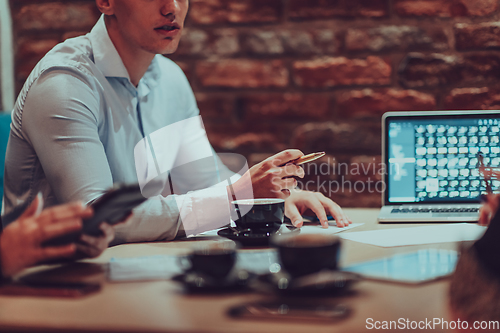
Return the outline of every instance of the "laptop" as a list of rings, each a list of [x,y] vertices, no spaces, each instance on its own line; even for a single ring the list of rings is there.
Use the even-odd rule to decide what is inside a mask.
[[[500,110],[472,110],[466,111],[386,112],[382,118],[382,158],[385,165],[383,195],[383,206],[378,217],[379,223],[432,222],[478,222],[481,195],[486,193],[486,183],[479,171],[478,153],[482,153],[485,166],[500,168]],[[498,190],[500,182],[494,179],[491,183],[493,191]]]

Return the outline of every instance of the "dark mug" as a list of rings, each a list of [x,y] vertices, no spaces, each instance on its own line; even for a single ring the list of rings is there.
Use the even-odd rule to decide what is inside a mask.
[[[186,258],[181,259],[181,264],[188,272],[192,272],[210,277],[214,279],[223,279],[227,277],[235,265],[237,253],[236,250],[237,248],[235,243],[231,241],[220,242],[207,244],[197,246]]]
[[[297,277],[315,273],[325,270],[337,270],[341,243],[340,238],[334,235],[312,234],[288,234],[274,237],[271,242],[273,246],[277,248],[282,268],[293,277]]]
[[[233,209],[232,216],[239,230],[245,230],[249,229],[252,233],[268,233],[277,231],[283,222],[285,210],[284,205],[284,199],[270,198],[268,199],[260,199],[238,200],[232,202]]]

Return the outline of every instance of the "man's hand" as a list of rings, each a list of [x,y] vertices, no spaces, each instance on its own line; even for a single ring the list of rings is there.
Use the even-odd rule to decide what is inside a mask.
[[[79,258],[93,258],[97,257],[109,246],[110,242],[114,239],[115,235],[114,227],[103,221],[99,227],[103,235],[97,237],[89,236],[91,235],[82,234],[79,240],[76,244]],[[131,211],[122,221],[114,225],[126,223],[130,221],[133,214]]]
[[[500,204],[500,194],[489,194],[485,196],[485,202],[481,208],[479,212],[479,219],[478,221],[479,225],[488,225],[498,209]],[[500,179],[500,170],[481,166],[480,171],[484,178],[488,180],[493,179]]]
[[[485,203],[483,205],[480,209],[479,214],[479,225],[489,225],[490,222],[493,217],[498,210],[500,203],[500,195],[498,194],[490,194],[485,197],[486,199]]]
[[[300,228],[303,224],[302,214],[308,209],[311,209],[316,215],[324,228],[328,227],[327,213],[328,211],[335,220],[338,227],[342,227],[347,226],[353,222],[345,215],[340,206],[319,192],[299,191],[291,191],[291,195],[285,200],[285,215],[291,220],[293,225]]]
[[[75,244],[53,247],[43,247],[42,243],[53,238],[81,230],[82,226],[82,219],[89,218],[92,214],[92,209],[84,206],[80,203],[73,203],[54,207],[44,210],[38,215],[39,208],[42,204],[40,197],[37,197],[24,213],[15,221],[8,225],[0,236],[0,253],[2,265],[2,271],[5,276],[12,276],[25,268],[40,262],[55,259],[70,258],[74,256],[76,251]]]
[[[89,258],[93,258],[97,257],[108,247],[110,242],[113,240],[115,235],[114,228],[110,225],[104,222],[100,225],[99,229],[102,231],[102,235],[96,237],[84,234],[81,235],[79,240],[76,245],[78,251],[79,257]]]
[[[268,198],[279,198],[286,199],[290,194],[290,190],[297,186],[297,181],[294,177],[304,178],[304,169],[289,162],[294,160],[304,155],[300,150],[285,150],[257,164],[248,170],[237,182],[232,185],[233,193],[237,199]]]

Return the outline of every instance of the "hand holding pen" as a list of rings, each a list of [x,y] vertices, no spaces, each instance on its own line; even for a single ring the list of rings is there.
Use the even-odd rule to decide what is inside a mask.
[[[484,157],[483,153],[479,152],[477,155],[479,165],[478,167],[480,172],[483,176],[483,180],[485,183],[486,191],[488,195],[493,193],[491,185],[491,169],[486,167],[484,163]]]
[[[297,159],[288,162],[296,165],[300,165],[313,161],[322,157],[325,155],[325,152],[318,152],[316,153],[312,153],[307,155],[303,155],[303,156]]]
[[[479,225],[488,225],[494,215],[497,211],[499,207],[500,203],[500,196],[497,194],[493,194],[491,183],[491,178],[493,174],[498,177],[499,173],[492,170],[485,165],[484,160],[484,155],[480,151],[477,155],[478,161],[478,168],[483,177],[487,194],[480,197],[484,203],[480,209],[479,213],[479,217],[478,221]]]

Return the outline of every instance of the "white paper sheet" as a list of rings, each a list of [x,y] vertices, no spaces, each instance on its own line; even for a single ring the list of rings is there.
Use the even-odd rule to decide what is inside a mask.
[[[383,247],[391,247],[439,243],[467,241],[472,241],[481,237],[487,228],[476,224],[456,223],[458,224],[450,224],[431,226],[414,227],[410,228],[387,229],[371,231],[353,232],[340,235],[342,238],[362,243]]]
[[[116,282],[154,280],[160,280],[169,279],[178,274],[182,273],[183,269],[180,264],[180,260],[178,256],[160,255],[149,256],[130,258],[112,258],[109,263],[109,279]],[[263,274],[269,272],[269,267],[278,261],[278,255],[273,248],[268,250],[238,252],[236,264],[236,269],[243,269],[258,274]]]
[[[203,236],[218,236],[217,233],[217,232],[222,229],[217,229],[213,230],[210,230],[202,233],[194,237]]]
[[[329,234],[333,234],[352,229],[363,225],[363,223],[354,223],[346,227],[340,228],[336,226],[335,222],[329,222],[329,228],[325,229],[318,225],[306,225],[301,228],[301,233],[305,233],[307,234],[314,233]],[[221,229],[216,229],[218,230],[213,230],[205,232],[198,236],[217,236],[217,232]]]
[[[270,266],[278,262],[278,253],[273,249],[269,250],[255,251],[247,251],[239,252],[237,261],[236,266],[239,269],[243,269],[250,272],[258,274],[262,274],[269,273]]]
[[[325,229],[321,226],[317,225],[312,226],[310,225],[306,225],[301,228],[300,233],[303,234],[334,234],[349,230],[360,226],[364,224],[362,223],[353,223],[346,227],[341,227],[343,228],[337,227],[334,223],[333,221],[333,225],[331,222],[329,227]]]
[[[159,255],[149,256],[130,258],[111,258],[109,265],[109,279],[112,281],[136,281],[145,280],[168,279],[178,274],[182,273],[182,269],[179,264],[179,259],[177,256]]]

